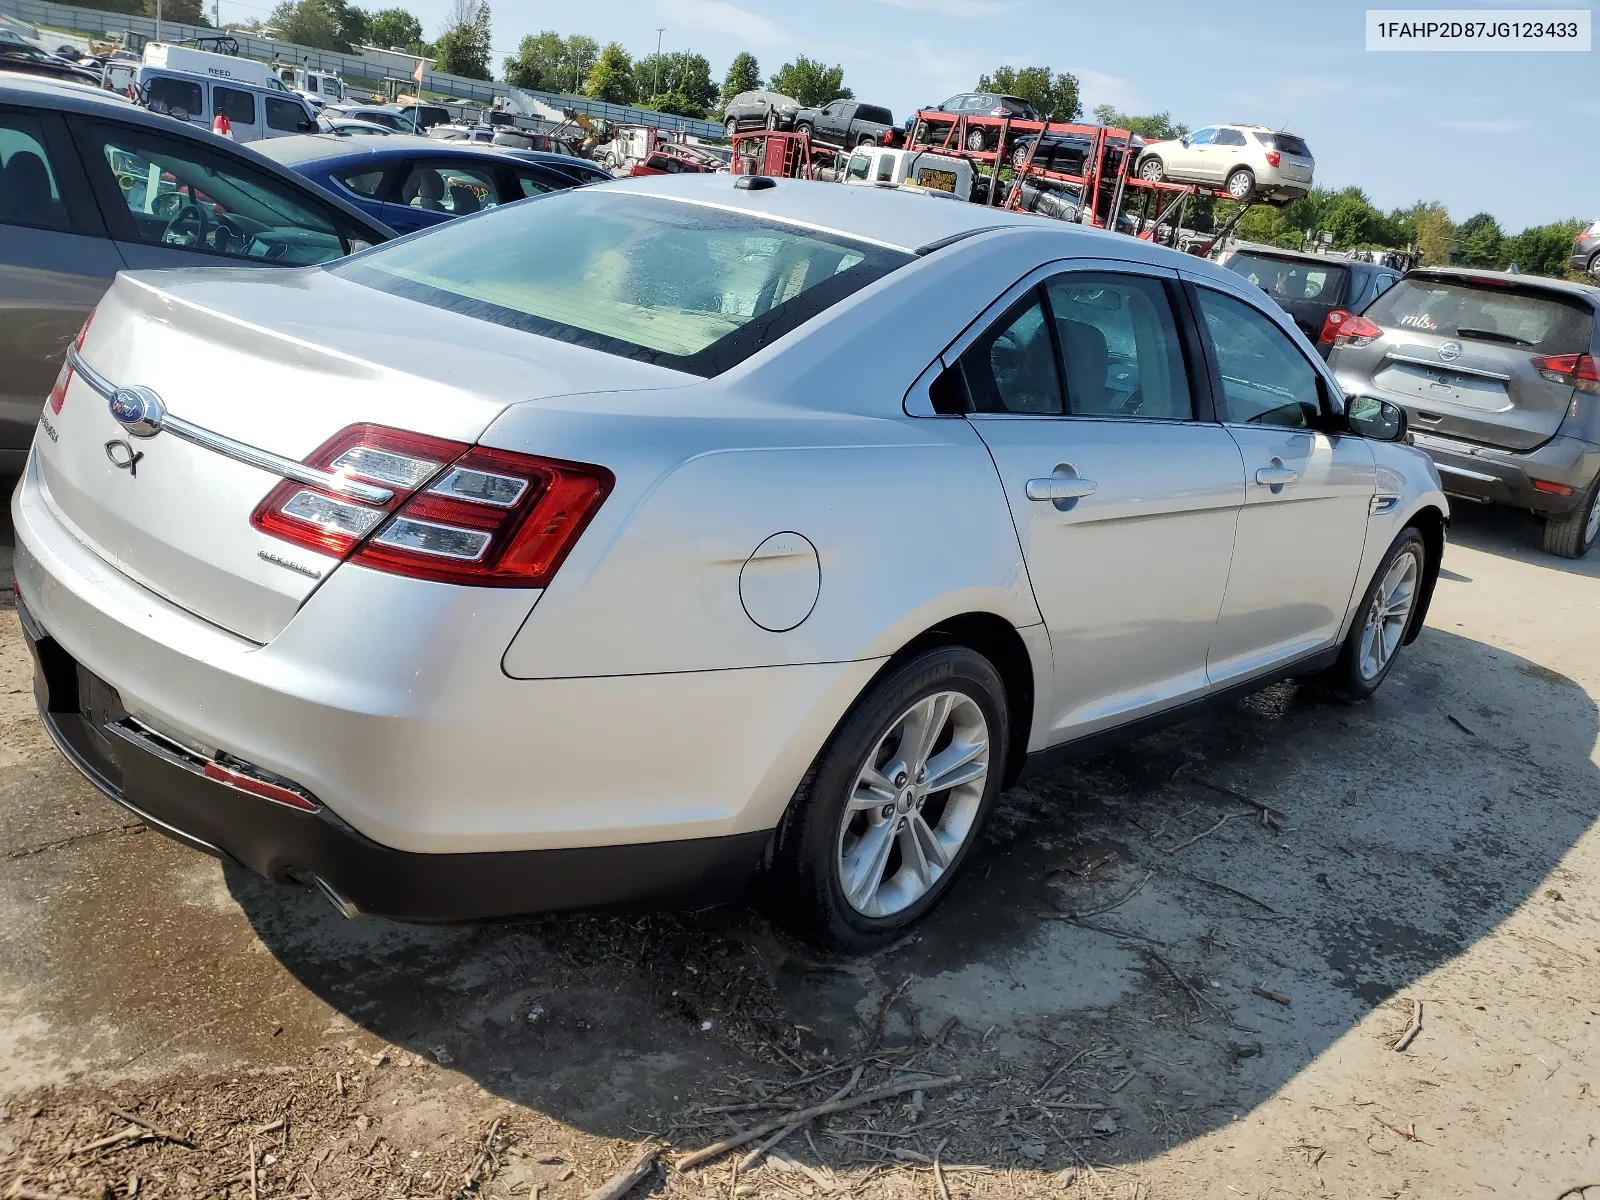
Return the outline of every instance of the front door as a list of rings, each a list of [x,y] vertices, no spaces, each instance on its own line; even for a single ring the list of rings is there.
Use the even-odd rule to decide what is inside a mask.
[[[1357,435],[1324,433],[1326,404],[1322,374],[1287,331],[1251,304],[1213,288],[1198,285],[1194,290],[1201,325],[1215,363],[1220,418],[1243,454],[1245,491],[1226,594],[1209,655],[1209,674],[1214,685],[1238,680],[1333,644],[1356,588],[1375,483],[1375,462],[1369,445]]]
[[[1051,742],[1065,741],[1196,696],[1207,688],[1206,655],[1225,588],[1243,484],[1239,449],[1223,428],[1198,417],[1174,310],[1176,274],[1107,263],[1056,274],[1028,289],[962,354],[959,367],[975,410],[970,419],[992,452],[1011,507],[1030,578],[1050,635],[1056,676],[1050,689],[1040,688],[1040,703],[1050,705]]]

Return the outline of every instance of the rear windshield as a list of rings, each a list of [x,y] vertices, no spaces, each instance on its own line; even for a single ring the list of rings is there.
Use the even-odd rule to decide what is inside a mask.
[[[401,241],[334,267],[334,273],[367,286],[471,317],[703,376],[722,373],[829,307],[913,259],[908,253],[707,206],[613,192],[563,192],[436,228],[425,238]]]
[[[1430,335],[1535,349],[1549,356],[1589,351],[1595,318],[1591,307],[1578,298],[1495,282],[1447,281],[1422,277],[1405,278],[1375,300],[1362,315],[1385,328],[1416,331]]]
[[[1311,153],[1307,145],[1300,137],[1283,133],[1257,133],[1253,136],[1269,149],[1275,149],[1287,154],[1298,157],[1311,157]]]
[[[856,111],[856,119],[879,124],[890,125],[894,123],[890,110],[879,107],[867,105],[859,105]]]
[[[1349,270],[1343,264],[1284,259],[1241,251],[1224,264],[1279,300],[1305,300],[1335,306],[1343,301],[1348,286]]]

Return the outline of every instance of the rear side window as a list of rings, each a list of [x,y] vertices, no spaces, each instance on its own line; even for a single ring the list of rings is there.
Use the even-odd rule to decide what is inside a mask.
[[[195,82],[156,75],[145,84],[146,102],[155,111],[183,119],[200,115],[204,110],[202,86]]]
[[[215,84],[212,89],[214,108],[216,113],[226,116],[230,123],[252,125],[256,123],[256,109],[254,97],[248,92]]]
[[[266,121],[269,128],[279,131],[299,131],[306,120],[305,112],[298,101],[269,96],[263,98],[265,107]]]
[[[1371,303],[1363,316],[1386,329],[1411,330],[1428,335],[1511,346],[1553,355],[1589,352],[1594,330],[1594,310],[1580,299],[1517,285],[1410,277],[1401,280]]]
[[[554,193],[537,204],[509,206],[478,221],[445,223],[421,239],[395,243],[331,270],[355,282],[470,317],[707,377],[725,371],[836,303],[912,260],[914,256],[818,230],[803,229],[736,212],[623,193],[577,189]]]
[[[1269,149],[1275,149],[1295,157],[1311,157],[1311,153],[1306,143],[1298,136],[1281,133],[1262,133],[1258,132],[1253,135],[1258,141]]]
[[[46,139],[38,119],[21,113],[0,111],[0,223],[63,231],[70,229],[69,216],[60,192],[55,172],[44,144]]]
[[[1246,144],[1246,139],[1241,131],[1232,129],[1221,129],[1217,133],[1213,144],[1227,146],[1242,146]]]
[[[889,110],[879,107],[867,105],[862,105],[857,108],[856,115],[857,119],[869,122],[889,125],[893,125],[893,117]]]
[[[382,168],[339,176],[339,182],[357,194],[370,198],[377,198],[384,178],[384,172]]]
[[[973,411],[984,413],[1006,413],[1057,417],[1065,411],[1055,351],[1040,294],[1036,288],[1022,298],[960,357],[963,378]]]
[[[458,163],[417,163],[410,166],[400,186],[401,203],[431,211],[457,216],[469,215],[499,204],[498,192],[492,169],[474,164]]]
[[[1333,306],[1343,302],[1348,286],[1349,267],[1335,263],[1308,262],[1298,259],[1284,259],[1248,252],[1240,252],[1227,261],[1227,266],[1279,300],[1310,300]]]
[[[1319,376],[1288,336],[1270,319],[1242,301],[1207,288],[1197,288],[1199,305],[1216,357],[1223,388],[1223,420],[1233,423],[1308,428],[1320,413]]]

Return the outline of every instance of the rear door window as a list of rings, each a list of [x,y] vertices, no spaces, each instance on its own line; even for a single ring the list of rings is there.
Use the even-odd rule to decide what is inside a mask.
[[[381,192],[385,171],[381,168],[346,174],[338,177],[339,182],[356,194],[369,198],[378,198]]]
[[[218,85],[213,85],[213,102],[216,113],[226,116],[229,122],[234,124],[251,125],[256,124],[256,106],[254,97],[250,92]]]
[[[157,76],[148,80],[145,86],[146,102],[154,111],[185,120],[204,113],[203,88],[198,82],[162,76]]]
[[[434,162],[409,163],[402,180],[400,190],[400,203],[453,216],[467,215],[499,205],[499,197],[492,167],[468,163]]]
[[[1590,349],[1594,328],[1594,310],[1579,298],[1498,281],[1463,281],[1412,277],[1403,279],[1376,299],[1362,315],[1384,328],[1515,347],[1548,355],[1584,353]]]
[[[56,169],[46,148],[47,139],[39,117],[17,112],[0,112],[0,223],[67,232],[72,226],[60,188]]]
[[[975,412],[1058,416],[1065,413],[1056,353],[1040,293],[1036,287],[1022,297],[968,349],[959,360],[966,391]]]
[[[1226,146],[1242,146],[1246,144],[1246,140],[1242,132],[1238,130],[1224,128],[1219,130],[1214,139],[1214,144]]]
[[[1190,421],[1194,414],[1179,331],[1165,287],[1159,279],[1123,273],[1071,272],[1053,278],[1045,285],[1065,370],[1068,412],[1074,416]]]

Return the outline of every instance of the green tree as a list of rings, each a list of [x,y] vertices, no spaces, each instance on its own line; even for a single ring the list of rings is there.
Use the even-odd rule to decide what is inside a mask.
[[[523,37],[516,56],[504,58],[504,79],[509,85],[532,90],[576,94],[600,57],[600,47],[594,39],[580,35],[563,38],[553,30]]]
[[[285,0],[272,11],[270,24],[280,40],[332,51],[349,52],[365,32],[366,14],[341,0]],[[169,5],[163,0],[163,16],[168,15]]]
[[[483,0],[456,0],[450,26],[435,45],[435,69],[442,73],[483,80],[490,80],[491,30],[489,5]]]
[[[1457,260],[1467,265],[1486,268],[1496,268],[1504,263],[1503,250],[1504,234],[1495,218],[1487,212],[1479,212],[1461,223],[1457,229]]]
[[[643,57],[634,65],[633,73],[639,95],[660,95],[675,94],[703,111],[717,102],[718,90],[711,78],[709,62],[702,54],[681,51]]]
[[[1009,66],[1001,66],[991,75],[980,76],[976,90],[1014,96],[1029,101],[1045,120],[1061,122],[1074,122],[1082,113],[1078,79],[1069,73],[1053,74],[1049,67],[1028,67],[1019,71]]]
[[[1577,218],[1545,225],[1530,227],[1513,236],[1505,238],[1501,245],[1502,266],[1515,264],[1521,273],[1542,275],[1558,278],[1563,277],[1574,239],[1587,223]]]
[[[852,98],[854,94],[852,90],[843,86],[843,75],[841,66],[826,67],[822,62],[799,54],[793,62],[784,64],[768,81],[768,90],[795,98],[803,107],[819,107],[839,98]]]
[[[731,62],[722,85],[720,95],[720,104],[724,109],[734,96],[750,91],[759,90],[762,85],[757,58],[748,52],[740,52]]]
[[[390,8],[366,14],[365,29],[367,43],[386,49],[397,49],[414,54],[422,54],[425,46],[421,22],[407,10],[400,8]]]
[[[1446,209],[1441,204],[1430,204],[1416,216],[1415,244],[1421,255],[1422,265],[1448,265],[1451,260],[1454,237],[1454,229]]]
[[[1169,112],[1165,111],[1155,114],[1139,116],[1121,112],[1111,105],[1102,103],[1092,111],[1096,121],[1103,126],[1126,129],[1149,141],[1177,139],[1188,133],[1190,128],[1185,124],[1173,122]]]
[[[201,26],[208,26],[212,23],[206,17],[207,8],[203,0],[163,0],[161,10],[162,21],[171,21]],[[143,0],[142,9],[143,15],[153,18],[157,15],[155,0]],[[131,5],[128,9],[120,9],[115,11],[132,11]]]
[[[588,74],[584,88],[584,95],[613,104],[631,104],[637,93],[632,59],[619,43],[613,42],[605,46]]]
[[[679,92],[667,92],[652,97],[648,100],[636,101],[638,107],[675,115],[692,118],[704,118],[707,114],[706,108]]]

